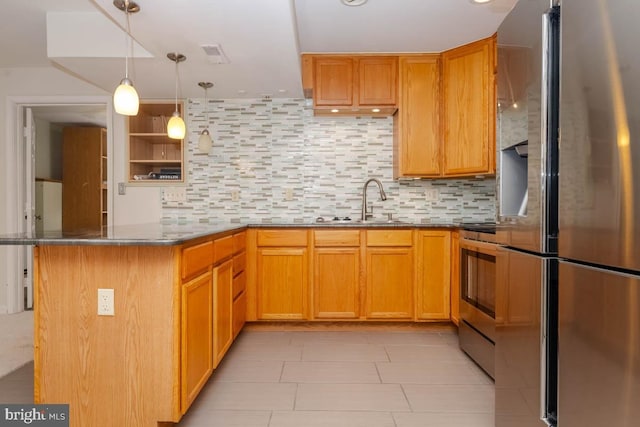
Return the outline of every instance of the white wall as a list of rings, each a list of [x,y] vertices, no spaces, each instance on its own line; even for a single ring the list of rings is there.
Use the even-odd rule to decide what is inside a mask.
[[[48,121],[36,118],[35,120],[36,134],[36,142],[35,177],[45,179],[58,180],[62,180],[62,127],[53,125]]]
[[[13,106],[14,98],[29,97],[47,98],[53,102],[56,98],[71,97],[107,97],[111,94],[88,83],[71,76],[54,67],[42,67],[38,68],[10,68],[0,69],[0,161],[1,165],[0,170],[0,234],[11,232],[8,227],[7,210],[15,207],[9,205],[9,197],[14,189],[6,184],[8,181],[6,163],[14,160],[7,158],[9,151],[7,147],[13,144],[14,136],[9,133],[11,124],[6,121],[13,115],[6,109]],[[114,196],[113,205],[114,223],[158,222],[160,218],[160,202],[158,189],[138,188],[127,192],[127,196]],[[124,181],[124,156],[126,145],[124,134],[124,118],[114,114],[113,123],[113,140],[112,155],[114,159],[114,166],[112,172],[113,182]],[[7,259],[12,248],[0,245],[0,313],[7,312],[7,292],[8,286]]]

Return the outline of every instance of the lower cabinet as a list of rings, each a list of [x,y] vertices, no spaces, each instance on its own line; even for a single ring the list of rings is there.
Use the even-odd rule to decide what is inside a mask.
[[[308,231],[304,229],[267,229],[251,230],[248,234],[246,289],[242,299],[237,299],[241,294],[236,288],[233,293],[233,312],[237,313],[245,307],[249,321],[274,320],[383,320],[444,321],[452,319],[452,292],[458,297],[450,286],[457,286],[456,248],[452,245],[452,232],[447,229],[366,228],[360,229],[339,229],[326,227]],[[238,319],[233,322],[241,325],[244,320]],[[232,332],[237,333],[238,325]]]
[[[451,262],[450,276],[451,308],[450,317],[454,324],[458,325],[460,316],[459,314],[460,294],[460,259],[459,236],[459,231],[451,231],[451,257],[450,255]]]
[[[366,295],[366,317],[370,319],[413,319],[414,304],[413,289],[413,251],[411,247],[368,247],[367,252]]]
[[[414,319],[414,295],[413,230],[366,230],[366,301],[365,314],[367,319]]]
[[[232,317],[233,297],[233,270],[232,272],[233,261],[229,260],[220,265],[213,270],[213,361],[213,368],[217,367],[220,362],[233,341]]]
[[[210,270],[203,274],[182,285],[181,292],[182,305],[181,310],[181,412],[185,413],[213,371],[212,342],[213,333],[212,292],[212,275]]]
[[[359,317],[360,260],[360,248],[315,248],[314,253],[313,316],[317,319],[353,319]]]
[[[308,305],[308,251],[306,247],[289,248],[266,247],[257,249],[257,319],[295,319],[300,320],[307,319]]]
[[[449,231],[417,231],[416,248],[417,261],[416,270],[417,275],[416,298],[416,318],[423,320],[450,320],[450,288],[451,268],[450,264],[451,242],[451,236]]]

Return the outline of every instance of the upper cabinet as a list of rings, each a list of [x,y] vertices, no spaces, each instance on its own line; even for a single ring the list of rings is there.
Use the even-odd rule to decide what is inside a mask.
[[[439,54],[401,56],[399,60],[399,98],[398,111],[394,118],[394,177],[422,177],[439,178],[495,174],[495,38],[491,37]]]
[[[170,139],[166,131],[167,123],[175,110],[175,104],[171,102],[141,102],[138,115],[129,117],[128,122],[128,157],[127,161],[128,171],[128,182],[133,183],[159,183],[166,185],[167,181],[178,182],[184,182],[184,140]],[[178,110],[184,117],[182,103],[178,103]]]
[[[399,58],[399,106],[398,111],[394,118],[394,177],[439,177],[442,173],[440,118],[440,73],[441,63],[439,54],[427,55],[404,56]]]
[[[469,176],[495,173],[495,74],[496,50],[495,36],[447,51],[442,54],[443,66],[443,176]]]
[[[302,59],[303,69],[303,86],[306,97],[313,97],[315,114],[324,114],[353,115],[359,114],[376,115],[391,115],[396,111],[397,105],[398,73],[398,56],[320,55],[311,55],[305,54]]]

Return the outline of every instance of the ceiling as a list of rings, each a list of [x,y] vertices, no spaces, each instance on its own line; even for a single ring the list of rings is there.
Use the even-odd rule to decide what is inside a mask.
[[[129,74],[142,98],[173,98],[175,89],[175,63],[165,57],[168,52],[180,52],[188,59],[179,65],[179,97],[204,97],[204,91],[196,84],[200,81],[212,81],[215,86],[209,92],[209,98],[302,97],[300,65],[300,52],[438,52],[492,35],[517,0],[497,0],[485,5],[472,4],[470,0],[370,0],[360,7],[346,6],[339,0],[136,0],[142,10],[130,16],[131,33],[136,42]],[[124,65],[126,16],[108,0],[20,0],[3,4],[3,24],[0,28],[0,68],[54,65],[111,93],[124,76]],[[230,63],[224,64],[214,63],[200,46],[219,43]]]

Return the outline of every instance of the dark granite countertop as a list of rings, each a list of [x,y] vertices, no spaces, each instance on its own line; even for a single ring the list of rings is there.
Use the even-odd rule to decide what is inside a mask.
[[[164,224],[158,223],[105,227],[101,230],[91,230],[72,232],[63,232],[59,231],[34,234],[22,233],[0,235],[0,245],[116,245],[132,245],[151,246],[178,245],[194,239],[207,236],[224,235],[250,228],[316,228],[320,229],[359,228],[384,228],[405,229],[458,228],[459,224],[449,223],[435,224],[403,222],[396,221],[392,222],[327,221],[319,223],[314,222],[304,223],[251,223],[245,224],[225,222],[213,223]]]

